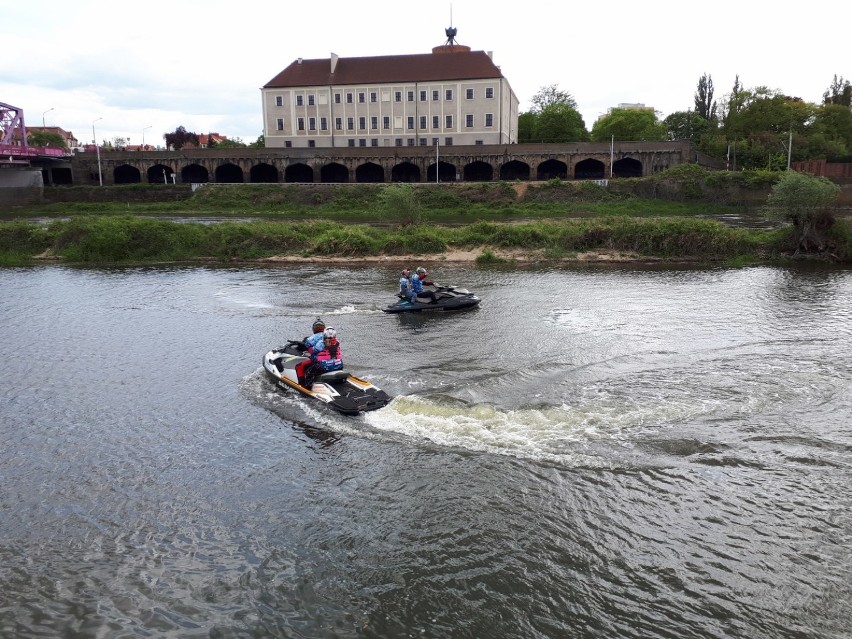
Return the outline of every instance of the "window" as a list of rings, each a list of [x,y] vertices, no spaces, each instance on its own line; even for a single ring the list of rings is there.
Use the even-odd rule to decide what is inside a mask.
[[[445,128],[449,129],[453,128],[453,116],[451,115],[446,115],[445,118]]]
[[[301,95],[297,95],[296,98],[296,106],[303,106],[303,96]]]
[[[327,117],[321,117],[320,120],[320,128],[323,132],[328,130],[328,121]]]
[[[365,93],[363,92],[359,92],[358,97],[358,102],[361,103],[365,103],[366,99]]]
[[[494,91],[493,87],[486,87],[485,92],[485,97],[488,99],[493,99],[494,95]]]
[[[403,145],[403,141],[402,138],[396,138],[395,141],[395,146],[400,147]]]
[[[282,118],[278,118],[277,121],[277,130],[281,132],[284,128],[284,119]]]
[[[410,115],[407,119],[407,128],[410,129],[414,129],[415,127],[414,117]]]
[[[311,95],[308,95],[308,105],[310,106],[314,106],[315,104],[315,97],[313,94],[309,94]]]
[[[427,139],[425,138],[419,138],[419,142],[420,146],[426,146],[427,144]]]
[[[407,145],[410,146],[415,146],[415,139],[413,138],[408,138],[407,141]]]
[[[493,125],[493,114],[489,113],[485,114],[485,126],[488,127],[492,127]]]
[[[275,100],[276,104],[277,107],[283,106],[283,96],[276,96]]]
[[[304,131],[305,129],[305,119],[301,117],[299,118],[298,119],[298,130],[300,131]]]
[[[439,141],[439,138],[435,137],[433,137],[431,143],[433,145],[438,145]]]
[[[394,128],[397,129],[402,129],[403,127],[403,117],[401,116],[394,116]]]
[[[414,101],[414,91],[408,91],[407,94],[407,101],[411,102]]]
[[[351,93],[347,93],[346,96],[346,101],[348,104],[352,104],[353,102],[353,94]]]
[[[427,127],[427,116],[420,116],[420,129],[426,129]]]
[[[308,146],[309,148],[313,148],[317,145],[316,144],[314,139],[309,139],[308,142]]]
[[[402,94],[400,91],[396,91],[394,95],[395,97],[395,102],[401,102],[402,100]]]
[[[334,101],[336,104],[340,104],[341,102],[341,94],[339,93],[335,93],[334,96]]]
[[[378,116],[371,116],[371,129],[375,130],[378,129]]]
[[[439,96],[440,94],[438,90],[433,90],[432,93],[432,99],[433,101],[437,101],[439,100]]]
[[[372,103],[376,103],[378,99],[377,92],[371,92],[370,95],[370,102]]]
[[[440,127],[440,117],[436,115],[432,117],[432,129],[436,129]]]
[[[474,99],[474,89],[470,88],[466,88],[466,99],[470,100]]]
[[[474,115],[472,114],[467,114],[465,117],[465,126],[468,128],[472,128],[474,125]]]
[[[390,91],[383,90],[382,93],[382,102],[389,102],[390,100]]]
[[[355,145],[355,140],[353,139],[348,139],[348,146],[350,147],[354,147]]]
[[[421,90],[420,93],[420,101],[426,101],[427,99],[427,91],[425,90]]]
[[[389,129],[390,127],[390,117],[388,116],[383,116],[383,129]]]
[[[376,147],[378,147],[378,140],[377,138],[373,138],[372,140],[371,138],[371,146]]]
[[[483,140],[475,140],[475,145],[484,145]]]
[[[316,130],[316,118],[314,117],[310,117],[309,120],[309,130],[314,131]]]
[[[350,130],[354,130],[354,117],[348,117],[347,120],[347,129]]]
[[[446,137],[445,140],[445,145],[448,146],[452,146],[453,144],[453,138],[451,137]]]
[[[342,118],[338,117],[336,118],[335,119],[335,129],[339,131],[342,130]]]
[[[453,93],[452,89],[447,89],[445,92],[445,100],[450,101],[452,101],[453,97]]]
[[[291,148],[292,146],[292,141],[288,140],[286,141],[285,142],[285,148]]]
[[[359,116],[358,124],[359,130],[363,130],[366,129],[366,118],[365,116],[361,116],[360,118]]]
[[[359,146],[362,147],[366,147],[366,139],[359,139]]]

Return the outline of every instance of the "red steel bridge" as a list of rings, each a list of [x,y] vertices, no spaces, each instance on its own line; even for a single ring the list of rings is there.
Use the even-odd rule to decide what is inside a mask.
[[[32,147],[27,144],[27,135],[23,110],[19,108],[0,102],[0,163],[13,164],[28,164],[32,159],[45,158],[59,158],[68,156],[69,152],[63,149],[44,147]]]

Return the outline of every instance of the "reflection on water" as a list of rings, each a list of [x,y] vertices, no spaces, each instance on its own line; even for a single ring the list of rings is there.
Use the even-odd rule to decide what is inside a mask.
[[[0,381],[3,492],[0,497],[0,579],[3,585],[0,636],[629,637],[765,637],[844,636],[852,595],[850,492],[852,277],[848,271],[816,269],[683,269],[589,266],[567,269],[482,269],[434,264],[435,279],[468,287],[484,299],[480,307],[460,314],[387,315],[381,312],[395,289],[397,266],[328,268],[321,265],[252,269],[144,268],[101,270],[57,267],[1,270],[0,334],[6,355]],[[318,314],[339,330],[348,367],[396,397],[387,408],[357,418],[344,417],[273,386],[263,375],[259,358],[271,347],[306,335]]]

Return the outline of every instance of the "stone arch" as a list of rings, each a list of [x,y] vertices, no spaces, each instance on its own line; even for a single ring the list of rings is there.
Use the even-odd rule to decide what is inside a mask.
[[[113,172],[114,182],[116,184],[133,184],[141,182],[141,174],[138,168],[132,166],[127,164],[123,164],[116,167]]]
[[[481,161],[475,161],[466,165],[463,170],[463,181],[489,181],[493,180],[493,167],[488,163]]]
[[[198,164],[191,164],[184,167],[181,172],[181,181],[184,183],[205,183],[209,182],[209,173],[206,168]]]
[[[643,173],[642,163],[638,160],[628,157],[617,160],[613,164],[613,177],[619,178],[642,177]]]
[[[500,169],[500,180],[530,180],[530,167],[527,163],[516,160],[513,160],[502,165]]]
[[[156,164],[148,168],[146,176],[149,183],[154,184],[172,183],[173,179],[172,176],[174,172],[171,167],[161,164]]]
[[[321,167],[320,176],[322,183],[348,183],[349,179],[349,170],[343,164],[332,162]]]
[[[277,183],[279,180],[279,176],[278,169],[272,165],[267,163],[260,163],[251,167],[249,177],[249,181],[252,183]]]
[[[440,160],[438,167],[438,182],[456,182],[457,170],[455,165]],[[427,169],[427,182],[435,182],[436,178],[436,166],[433,162]]]
[[[421,181],[421,175],[419,167],[410,162],[401,162],[393,167],[391,173],[391,182],[404,182],[408,183]]]
[[[216,168],[215,173],[215,179],[217,183],[244,183],[244,177],[243,170],[238,166],[232,163],[223,163]]]
[[[284,181],[288,183],[312,183],[314,180],[314,172],[312,168],[306,164],[302,163],[296,163],[286,166],[284,173]]]
[[[568,179],[568,169],[566,164],[560,160],[550,159],[538,164],[536,180],[547,180],[555,178],[562,179]]]
[[[579,162],[575,166],[574,175],[575,179],[605,179],[605,164],[597,159],[588,158]]]
[[[355,173],[355,181],[359,183],[380,183],[385,181],[383,168],[377,164],[372,162],[367,162],[357,167]]]

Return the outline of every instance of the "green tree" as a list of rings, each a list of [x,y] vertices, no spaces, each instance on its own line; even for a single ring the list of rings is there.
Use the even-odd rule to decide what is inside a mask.
[[[522,143],[527,142],[532,142],[535,138],[535,130],[537,119],[537,115],[532,112],[523,112],[519,114],[518,121],[518,141]]]
[[[265,138],[263,134],[260,134],[256,140],[248,145],[249,148],[265,148]]]
[[[188,144],[193,144],[197,146],[199,143],[199,138],[197,134],[193,132],[188,132],[181,124],[174,132],[164,134],[164,138],[166,143],[167,148],[171,148],[175,150],[179,150]]]
[[[831,104],[840,105],[848,107],[852,106],[852,84],[841,76],[839,77],[835,74],[832,83],[827,91],[823,95],[824,104]]]
[[[694,98],[695,113],[706,121],[714,121],[716,118],[717,105],[713,98],[714,91],[712,77],[705,73],[699,80]]]
[[[535,139],[544,142],[567,142],[586,141],[590,138],[583,119],[577,110],[566,103],[552,103],[545,107],[541,112],[537,114],[534,132]]]
[[[64,149],[68,149],[65,139],[58,133],[39,130],[31,130],[27,132],[27,144],[36,147],[47,147]]]
[[[711,123],[697,113],[690,111],[679,111],[673,113],[666,117],[663,121],[667,134],[667,139],[672,140],[678,140],[687,139],[695,143],[711,130]]]
[[[219,142],[215,143],[215,147],[220,149],[237,148],[245,148],[248,146],[241,140],[242,139],[238,137],[233,139],[227,138]]]
[[[762,210],[767,217],[790,220],[793,224],[796,253],[801,252],[823,251],[828,247],[827,234],[835,220],[834,208],[840,188],[824,177],[817,177],[794,171],[786,171],[773,187]]]
[[[667,130],[665,125],[657,120],[656,112],[649,109],[638,109],[614,108],[609,113],[598,120],[592,128],[591,137],[592,141],[608,141],[613,137],[618,140],[640,141],[645,140],[666,140]]]
[[[576,110],[578,107],[577,102],[569,92],[559,89],[558,84],[553,84],[541,87],[531,100],[531,112],[537,114],[541,113],[547,107],[552,105],[559,104],[566,105]]]

